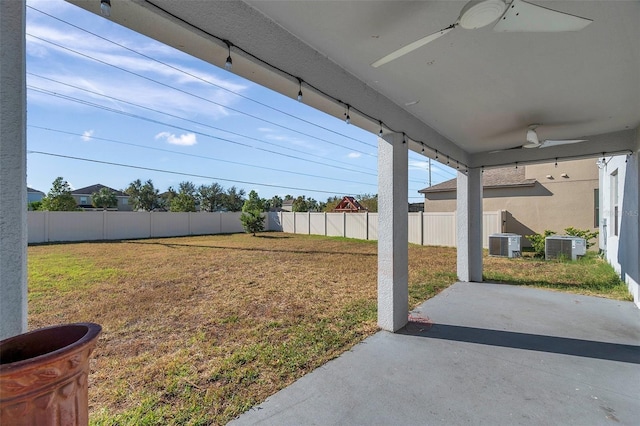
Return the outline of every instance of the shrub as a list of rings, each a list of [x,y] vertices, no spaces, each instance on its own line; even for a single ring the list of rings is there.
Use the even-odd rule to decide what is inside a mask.
[[[540,257],[545,258],[545,238],[551,235],[557,234],[553,231],[549,230],[545,230],[543,235],[538,233],[531,235],[524,236],[530,241],[535,253],[535,257]]]
[[[565,233],[570,236],[576,236],[585,239],[586,243],[586,248],[588,249],[594,245],[596,241],[592,242],[590,240],[598,238],[599,232],[597,231],[592,232],[587,229],[586,230],[582,230],[571,227],[565,229]]]

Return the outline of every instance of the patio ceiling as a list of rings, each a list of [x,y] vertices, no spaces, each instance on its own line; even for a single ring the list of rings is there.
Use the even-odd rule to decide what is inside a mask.
[[[238,1],[112,0],[112,20],[218,66],[223,66],[229,50],[222,40],[232,43],[233,72],[291,97],[298,95],[300,77],[305,103],[343,119],[346,104],[350,105],[352,123],[378,134],[382,120],[386,128],[406,133],[412,140],[424,143],[431,158],[438,149],[441,162],[448,156],[470,167],[503,165],[638,150],[640,143],[640,1],[530,1],[548,8],[591,19],[592,23],[580,31],[553,33],[513,33],[493,32],[492,25],[471,31],[459,27],[444,36],[400,58],[374,69],[370,64],[397,49],[455,22],[466,2],[455,1]],[[542,149],[521,149],[493,152],[523,145],[528,125],[538,123],[539,139],[589,139],[585,142]],[[100,0],[67,0],[99,14]],[[413,142],[409,148],[420,152],[423,144]]]

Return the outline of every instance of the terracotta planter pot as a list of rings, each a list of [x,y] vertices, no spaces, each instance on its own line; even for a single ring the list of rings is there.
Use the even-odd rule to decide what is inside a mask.
[[[101,329],[101,325],[90,323],[78,323],[44,328],[9,338],[0,342],[0,425],[88,425],[88,389],[89,357],[94,348]]]

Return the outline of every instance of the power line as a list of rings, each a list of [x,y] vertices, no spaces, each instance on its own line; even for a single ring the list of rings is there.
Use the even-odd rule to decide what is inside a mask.
[[[27,4],[27,7],[51,18],[84,32],[92,35],[104,41],[117,46],[140,56],[182,73],[200,81],[204,82],[222,90],[226,91],[244,99],[275,111],[292,118],[345,138],[374,147],[374,146],[356,138],[349,136],[313,122],[302,118],[264,103],[212,82],[206,79],[155,58],[116,42],[79,26],[47,13]]]
[[[88,162],[108,165],[135,169],[185,176],[222,181],[240,184],[262,186],[282,189],[329,194],[333,195],[343,193],[342,191],[331,191],[284,186],[272,184],[254,182],[223,178],[197,174],[173,171],[161,169],[126,164],[85,158],[33,150],[28,150],[27,154],[37,154]],[[357,195],[351,193],[347,195]]]
[[[265,152],[307,162],[348,171],[367,175],[376,176],[376,174],[363,171],[350,169],[304,158],[267,149],[258,147],[232,140],[211,135],[200,131],[162,122],[157,120],[127,112],[118,110],[84,100],[61,94],[33,86],[27,86],[28,89],[34,91],[78,103],[107,111],[158,124],[175,128],[217,140],[259,150]]]
[[[147,146],[105,138],[93,136],[85,136],[91,139],[114,143],[146,149],[203,159],[225,163],[238,165],[285,173],[317,178],[342,182],[354,183],[371,186],[377,186],[377,184],[335,178],[280,169],[238,162],[230,160],[226,160],[200,155],[187,153],[155,147]],[[83,137],[84,135],[66,131],[33,125],[28,125],[28,127],[54,132],[76,136]]]
[[[197,121],[186,118],[131,102],[97,92],[78,86],[29,72],[26,74],[39,78],[53,82],[88,93],[133,106],[137,108],[144,109],[159,114],[185,121],[215,130],[223,132],[244,138],[271,145],[271,143],[246,135],[217,127]],[[306,151],[299,150],[288,147],[283,147],[279,146],[280,148],[297,152],[327,160],[326,158],[314,155]],[[352,164],[337,160],[329,159],[330,161],[351,166]],[[342,145],[337,145],[341,148],[345,148]],[[49,90],[47,89],[37,88],[40,90]],[[366,168],[366,170],[371,170],[373,169]],[[32,88],[36,86],[28,86]],[[53,93],[57,92],[49,91]],[[171,124],[163,123],[169,125]]]
[[[222,104],[187,91],[153,79],[143,75],[106,62],[62,45],[42,38],[26,32],[26,35],[36,39],[81,56],[130,74],[143,79],[193,97],[229,110],[249,117],[299,134],[305,136],[330,144],[339,146],[346,149],[352,149],[322,138],[306,133],[254,115],[245,112]],[[375,155],[353,149],[353,150],[361,153],[365,155],[375,156]],[[369,147],[373,147],[373,145],[364,143]]]

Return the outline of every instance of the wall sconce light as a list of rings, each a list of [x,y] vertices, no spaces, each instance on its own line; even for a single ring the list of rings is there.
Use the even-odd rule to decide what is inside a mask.
[[[562,173],[561,176],[563,178],[569,178],[568,174],[566,173]]]
[[[554,178],[553,176],[549,174],[550,175],[546,175],[546,178],[550,180],[553,180]]]

